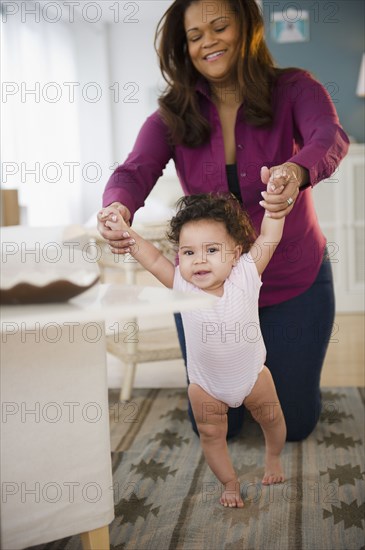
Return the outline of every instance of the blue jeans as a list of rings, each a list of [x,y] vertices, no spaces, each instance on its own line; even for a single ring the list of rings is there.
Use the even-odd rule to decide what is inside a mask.
[[[259,312],[261,329],[267,352],[266,366],[271,371],[286,422],[288,441],[298,441],[306,438],[314,429],[318,421],[321,410],[320,375],[333,326],[335,309],[332,272],[330,261],[324,259],[316,280],[308,290],[296,297],[276,305],[260,308]],[[227,439],[240,433],[244,420],[245,408],[243,406],[228,409],[228,428]],[[175,313],[175,320],[182,352],[186,366],[186,347],[181,315]],[[189,401],[188,411],[194,432],[198,432]]]

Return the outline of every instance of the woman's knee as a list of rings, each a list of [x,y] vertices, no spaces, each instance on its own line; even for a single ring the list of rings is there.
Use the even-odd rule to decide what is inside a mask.
[[[294,418],[287,414],[285,417],[287,429],[287,441],[294,442],[305,440],[315,429],[319,419],[320,415],[320,410],[313,410],[311,415],[306,410],[306,414],[303,414],[301,418],[296,417]]]
[[[241,433],[244,421],[245,408],[241,405],[240,407],[234,408],[229,408],[227,415],[228,426],[227,433],[227,440],[237,436]]]
[[[289,427],[287,425],[287,434],[286,441],[291,442],[297,442],[305,440],[314,430],[316,426],[317,423],[310,425],[295,426]]]

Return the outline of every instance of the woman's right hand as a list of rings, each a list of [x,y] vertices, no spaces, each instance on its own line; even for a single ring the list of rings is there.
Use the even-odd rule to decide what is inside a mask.
[[[115,202],[110,205],[100,210],[97,215],[97,228],[99,232],[109,245],[113,253],[118,254],[124,254],[128,252],[130,248],[130,236],[128,232],[122,232],[119,230],[113,230],[108,228],[105,224],[109,217],[113,212],[116,207],[127,224],[129,225],[129,221],[131,217],[130,210],[119,202]]]

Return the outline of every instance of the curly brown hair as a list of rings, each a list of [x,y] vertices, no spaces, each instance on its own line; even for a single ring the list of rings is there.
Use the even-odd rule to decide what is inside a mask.
[[[202,77],[195,68],[189,56],[184,21],[185,12],[190,5],[198,0],[175,0],[167,10],[158,24],[155,36],[155,48],[158,55],[161,73],[167,84],[166,90],[159,98],[160,113],[170,132],[170,138],[173,145],[182,144],[191,147],[199,146],[208,141],[210,134],[210,124],[201,112],[195,86]],[[278,76],[289,71],[299,70],[295,68],[277,68],[265,42],[263,17],[255,0],[227,0],[239,24],[239,52],[235,76],[237,88],[243,94],[245,106],[244,115],[246,122],[256,127],[272,125],[273,119],[272,90]]]
[[[248,214],[244,211],[235,197],[229,193],[208,193],[180,197],[176,205],[177,209],[175,216],[170,221],[170,226],[166,236],[174,245],[178,245],[182,228],[187,223],[192,221],[207,220],[212,220],[224,223],[228,233],[236,243],[242,246],[242,254],[248,252],[256,239],[256,234]]]

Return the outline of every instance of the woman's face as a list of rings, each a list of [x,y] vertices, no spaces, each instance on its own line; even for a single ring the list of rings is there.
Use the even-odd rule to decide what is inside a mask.
[[[196,70],[212,83],[229,83],[237,59],[239,35],[239,27],[236,14],[227,0],[200,0],[191,4],[186,10],[184,18],[184,24],[190,58]]]

